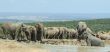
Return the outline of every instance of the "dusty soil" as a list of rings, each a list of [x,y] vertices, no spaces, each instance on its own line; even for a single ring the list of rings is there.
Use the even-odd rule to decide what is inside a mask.
[[[48,50],[44,49],[41,47],[42,45],[35,43],[29,43],[19,42],[12,40],[4,40],[0,39],[0,52],[50,52]]]
[[[39,44],[41,43],[36,42],[38,43],[32,42],[28,43],[24,42],[18,42],[14,40],[8,40],[0,39],[0,52],[54,52],[52,51],[56,52],[60,51],[58,52],[64,52],[65,49],[65,52],[67,52],[69,50],[71,52],[75,51],[74,52],[76,51],[74,50],[78,50],[75,52],[82,52],[83,50],[83,52],[87,51],[88,52],[87,50],[91,51],[94,50],[98,49],[102,51],[103,52],[105,52],[102,50],[107,50],[108,52],[110,44],[110,40],[104,40],[104,41],[106,45],[107,46],[102,48],[98,47],[87,47],[86,44],[84,44],[85,42],[80,43],[79,41],[78,43],[76,39],[71,39],[73,40],[69,39],[71,40],[63,39],[62,40],[56,39],[50,39],[52,40],[48,39],[45,39],[42,41],[46,43]],[[86,46],[81,46],[84,45],[85,45]],[[95,52],[97,52],[96,50]],[[82,51],[79,51],[80,50]]]

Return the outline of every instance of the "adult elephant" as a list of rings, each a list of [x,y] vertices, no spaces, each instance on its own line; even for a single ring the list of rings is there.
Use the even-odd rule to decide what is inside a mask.
[[[91,29],[87,27],[86,22],[79,22],[77,27],[78,39],[79,41],[81,38],[82,37],[78,37],[84,33],[84,32],[89,33],[94,36],[96,35],[91,31]]]
[[[45,30],[45,37],[51,39],[66,39],[67,37],[67,28],[65,27],[46,27]]]
[[[85,40],[88,46],[104,46],[104,42],[100,39],[92,35],[94,35],[94,34],[87,26],[85,22],[79,22],[77,28],[78,34],[78,38],[79,42],[81,39]]]
[[[97,37],[101,39],[102,40],[110,40],[110,35],[108,33],[98,32],[96,36]]]
[[[78,34],[77,36],[77,31],[73,29],[68,29],[67,32],[67,39],[73,39],[77,38]]]
[[[64,27],[57,27],[59,30],[59,35],[58,33],[59,39],[66,39],[68,34],[68,28]]]
[[[86,41],[88,47],[89,46],[99,46],[104,47],[104,42],[100,39],[94,36],[89,33],[84,32],[80,37],[84,40]]]
[[[57,27],[45,27],[44,30],[45,28],[45,33],[44,38],[49,39],[58,39],[59,37],[58,38],[59,30]]]
[[[36,30],[37,34],[36,36],[38,41],[42,41],[44,33],[44,25],[41,23],[39,23],[35,25]]]
[[[20,35],[19,30],[20,32],[20,28],[22,24],[23,23],[12,23],[9,22],[2,24],[1,28],[3,31],[5,40],[7,38],[14,40],[17,36],[19,33]]]
[[[21,41],[22,40],[25,38],[21,36],[27,36],[26,37],[29,42],[30,41],[35,41],[36,43],[36,38],[37,34],[36,29],[34,26],[28,25],[23,25],[21,29],[21,31],[25,33],[24,35],[21,34],[19,37],[21,37]]]

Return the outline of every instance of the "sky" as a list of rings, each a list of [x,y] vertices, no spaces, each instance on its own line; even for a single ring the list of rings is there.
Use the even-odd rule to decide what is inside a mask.
[[[23,13],[110,13],[110,0],[0,0],[0,10],[1,14],[3,12],[8,12]]]

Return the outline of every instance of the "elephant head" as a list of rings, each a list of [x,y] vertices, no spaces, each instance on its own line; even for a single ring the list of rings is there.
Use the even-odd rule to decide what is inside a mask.
[[[26,39],[30,41],[31,40],[36,42],[36,28],[34,26],[26,25],[21,27],[21,31],[25,33],[26,34],[22,36],[26,36],[28,38]]]
[[[87,26],[85,22],[79,22],[77,28],[77,30],[79,33],[87,29]]]

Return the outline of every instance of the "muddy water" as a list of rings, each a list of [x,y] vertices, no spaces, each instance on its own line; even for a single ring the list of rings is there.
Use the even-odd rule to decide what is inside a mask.
[[[43,47],[47,49],[51,51],[49,52],[110,52],[110,46],[102,47],[94,47],[82,46],[78,46],[66,45],[46,45]]]
[[[110,44],[106,43],[105,46],[106,47],[96,47],[90,46],[92,47],[88,46],[82,46],[68,45],[49,45],[45,44],[43,47],[46,49],[50,50],[50,52],[110,52]],[[108,42],[108,41],[107,40],[107,42]],[[110,42],[109,41],[109,43],[110,43]]]

